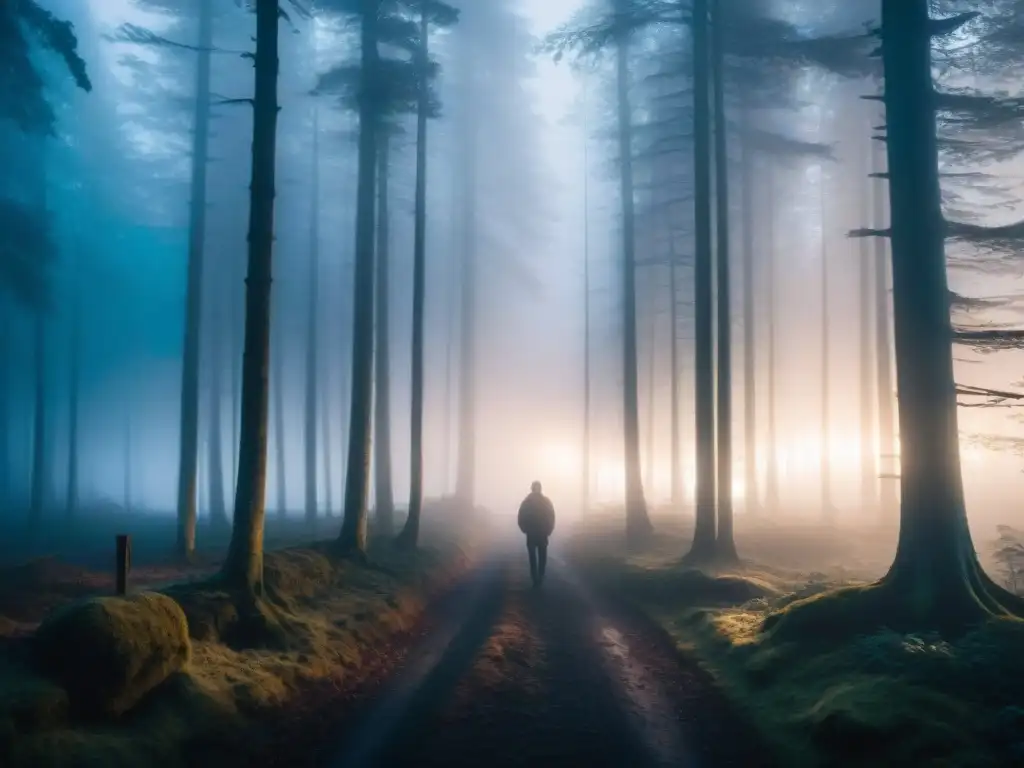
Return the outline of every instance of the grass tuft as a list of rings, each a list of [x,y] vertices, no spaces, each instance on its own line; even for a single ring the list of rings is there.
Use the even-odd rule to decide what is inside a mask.
[[[240,755],[251,755],[268,722],[315,684],[331,679],[341,690],[362,680],[367,662],[399,633],[412,628],[431,593],[466,571],[473,556],[473,535],[468,533],[457,542],[448,534],[426,531],[427,545],[414,552],[401,552],[385,540],[372,550],[366,563],[331,558],[329,542],[266,553],[264,598],[256,615],[215,578],[169,586],[158,595],[134,595],[128,598],[91,598],[58,609],[33,636],[24,636],[25,622],[15,622],[18,633],[0,641],[0,765],[17,767],[101,765],[110,768],[146,765],[176,768],[200,763],[237,764]],[[82,697],[82,688],[46,665],[47,677],[34,670],[32,648],[45,648],[50,663],[76,641],[65,631],[67,616],[85,613],[100,623],[107,635],[135,649],[155,647],[144,636],[138,615],[126,610],[126,605],[170,604],[180,623],[184,645],[191,648],[187,663],[165,668],[153,663],[160,654],[137,652],[130,662],[120,655],[103,683],[133,675],[147,683],[115,706],[84,719],[73,703]],[[123,622],[110,620],[119,611]]]
[[[729,696],[749,713],[783,765],[795,768],[873,766],[949,766],[979,768],[1024,764],[1024,653],[1024,621],[996,617],[954,636],[879,628],[877,617],[865,620],[864,611],[878,608],[879,588],[818,562],[819,571],[804,572],[750,565],[734,570],[693,575],[677,565],[685,538],[669,535],[641,556],[593,538],[576,543],[573,558],[593,579],[638,603],[671,634],[681,651],[693,655],[714,675]],[[757,548],[757,541],[741,542],[741,553]]]

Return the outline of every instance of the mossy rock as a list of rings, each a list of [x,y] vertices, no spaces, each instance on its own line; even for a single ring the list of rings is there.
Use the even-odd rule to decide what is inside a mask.
[[[41,673],[57,682],[67,690],[73,712],[80,715],[116,717],[128,711],[152,690],[188,664],[191,654],[187,620],[179,605],[172,598],[156,593],[143,593],[131,596],[95,598],[66,607],[54,613],[41,624],[32,640],[33,660]]]
[[[15,658],[0,657],[0,765],[4,762],[3,757],[17,738],[27,733],[60,726],[66,723],[69,709],[68,694],[61,686],[35,673]]]

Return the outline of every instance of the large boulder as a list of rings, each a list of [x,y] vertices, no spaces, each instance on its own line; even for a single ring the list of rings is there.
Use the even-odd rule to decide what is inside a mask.
[[[67,689],[72,710],[80,715],[116,717],[128,711],[153,689],[188,664],[191,654],[187,619],[180,606],[170,597],[157,593],[143,593],[131,596],[95,598],[57,610],[39,626],[32,640],[33,659],[40,672]]]

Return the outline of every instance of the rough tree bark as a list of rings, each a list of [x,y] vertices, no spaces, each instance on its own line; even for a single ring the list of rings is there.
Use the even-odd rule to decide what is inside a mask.
[[[968,529],[959,454],[959,435],[952,358],[950,317],[937,153],[935,103],[931,66],[931,39],[927,0],[883,0],[883,47],[890,183],[895,345],[901,443],[901,507],[898,549],[893,565],[883,581],[910,602],[912,617],[920,623],[952,625],[972,621],[986,614],[1021,609],[1021,601],[996,587],[980,568]]]
[[[279,68],[278,41],[279,11],[277,0],[257,0],[255,76],[248,254],[238,473],[231,540],[221,574],[227,583],[255,597],[263,594],[263,540],[264,532],[270,349],[271,299],[276,171],[277,85]]]
[[[881,626],[901,633],[937,630],[954,635],[991,616],[1024,613],[1024,600],[996,586],[979,566],[968,527],[961,474],[943,221],[941,208],[928,0],[882,0],[882,26],[889,165],[895,347],[901,443],[901,500],[899,540],[893,565],[880,582],[798,602],[765,620],[765,628],[782,636],[825,638],[862,635]]]

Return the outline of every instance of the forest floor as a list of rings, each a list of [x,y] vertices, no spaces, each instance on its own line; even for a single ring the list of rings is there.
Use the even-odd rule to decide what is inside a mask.
[[[820,642],[780,642],[761,632],[762,619],[797,599],[833,588],[869,582],[884,574],[894,550],[895,532],[837,531],[809,526],[763,524],[737,530],[737,545],[744,562],[740,567],[709,574],[687,568],[680,562],[692,538],[692,525],[655,519],[656,536],[640,553],[625,551],[620,520],[597,521],[577,530],[569,544],[568,559],[598,592],[618,595],[641,609],[667,632],[683,655],[699,661],[787,767],[936,766],[967,768],[1024,765],[1024,653],[1024,621],[994,620],[953,641],[934,635],[904,635],[889,631],[856,638],[844,646],[823,648]]]
[[[254,642],[241,641],[242,614],[233,596],[213,580],[227,536],[200,529],[197,562],[187,568],[175,565],[169,553],[175,530],[171,518],[99,516],[55,531],[47,542],[20,550],[33,557],[18,564],[10,535],[0,551],[0,645],[0,764],[7,766],[187,766],[229,763],[302,711],[301,703],[325,697],[337,702],[349,699],[393,668],[404,649],[418,638],[425,607],[468,573],[489,535],[487,519],[437,504],[424,512],[423,544],[416,553],[401,552],[382,536],[365,563],[331,556],[329,542],[336,534],[338,521],[329,519],[314,533],[300,521],[268,520],[265,566],[266,595],[260,611],[267,629]],[[84,680],[89,688],[126,688],[138,681],[151,688],[155,668],[161,682],[112,715],[99,716],[75,696]],[[114,537],[122,531],[133,536],[133,562],[128,599],[112,598]],[[99,647],[127,645],[138,661],[115,660],[115,681],[97,680],[87,651],[97,632],[104,640]],[[59,652],[83,680],[57,679],[40,668],[48,626],[57,626]],[[152,591],[173,597],[171,619],[152,613]],[[58,625],[61,618],[92,609],[92,626]],[[118,626],[130,627],[130,643],[120,644]]]
[[[680,658],[663,632],[642,615],[596,596],[561,559],[551,560],[543,588],[530,588],[525,548],[518,546],[489,558],[458,590],[436,606],[419,642],[405,653],[396,673],[355,708],[326,710],[328,717],[301,722],[277,735],[278,750],[262,750],[263,758],[246,764],[327,768],[551,768],[578,765],[596,768],[681,768],[725,766],[768,768],[774,765],[750,727],[733,711],[707,674]]]

